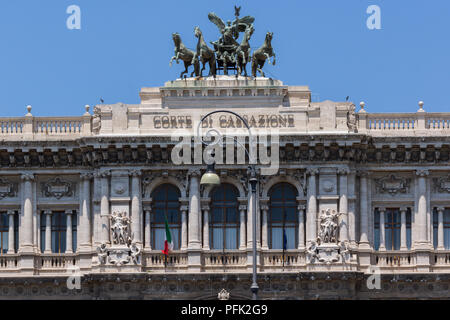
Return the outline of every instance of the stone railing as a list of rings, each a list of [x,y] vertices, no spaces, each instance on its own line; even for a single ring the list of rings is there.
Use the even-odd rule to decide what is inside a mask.
[[[262,268],[266,271],[267,270],[273,271],[278,270],[280,271],[285,270],[292,270],[297,269],[300,267],[306,267],[306,256],[304,251],[292,250],[286,250],[284,254],[282,250],[271,250],[269,251],[261,251]]]
[[[151,270],[165,270],[182,269],[187,268],[187,263],[188,259],[187,257],[187,253],[178,251],[172,251],[168,256],[164,255],[161,251],[152,251],[150,252],[143,252],[142,254],[143,260],[143,264],[144,268]]]
[[[433,135],[440,134],[448,135],[450,132],[450,113],[427,113],[423,111],[420,111],[416,113],[372,113],[360,112],[358,115],[358,132],[364,133],[368,133],[372,135],[405,135],[424,134],[426,131]]]
[[[13,254],[9,255],[4,255],[0,256],[0,273],[3,272],[9,272],[9,271],[18,269],[19,258],[17,254],[11,255]]]
[[[447,251],[436,251],[433,255],[431,261],[433,271],[442,271],[449,272],[450,264],[450,251],[446,250]]]
[[[90,107],[86,106],[86,112],[83,116],[77,117],[33,117],[31,113],[30,114],[31,108],[29,105],[28,110],[28,114],[23,117],[15,118],[0,118],[0,139],[11,140],[39,140],[43,139],[47,140],[51,139],[60,140],[69,140],[85,136],[90,136],[92,132],[91,124],[92,120],[92,116],[88,113]]]
[[[35,265],[39,273],[54,272],[59,272],[63,270],[67,273],[70,269],[78,266],[78,259],[77,254],[44,254],[35,257]]]
[[[383,271],[391,271],[395,272],[400,271],[414,271],[416,264],[416,256],[414,252],[408,251],[390,251],[380,252],[376,251],[372,257],[372,264],[378,267]]]
[[[221,269],[230,271],[234,271],[240,268],[245,268],[247,263],[247,253],[240,251],[229,251],[225,252],[221,251],[212,251],[203,253],[204,266],[205,270],[221,270]]]

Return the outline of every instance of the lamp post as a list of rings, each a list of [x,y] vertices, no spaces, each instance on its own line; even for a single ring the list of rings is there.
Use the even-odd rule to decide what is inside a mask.
[[[257,300],[257,296],[259,288],[257,282],[257,268],[256,245],[256,233],[257,229],[256,218],[256,189],[258,180],[256,176],[256,168],[255,163],[252,163],[250,155],[246,148],[236,139],[233,137],[235,142],[242,146],[249,159],[250,164],[249,169],[249,182],[251,186],[252,198],[252,248],[253,261],[252,280],[251,291],[253,300]],[[211,164],[209,164],[206,172],[202,177],[200,183],[202,185],[220,185],[220,178],[215,171],[215,161]],[[249,135],[249,144],[252,143],[252,135],[250,127],[245,119],[237,113],[226,110],[217,110],[211,112],[204,116],[203,116],[198,125],[197,130],[197,136],[200,136],[199,132],[202,122],[208,117],[216,113],[228,113],[235,116],[244,123],[245,127],[248,129]],[[201,139],[203,145],[209,145]],[[219,135],[221,134],[216,130],[212,129],[211,131],[215,131]]]

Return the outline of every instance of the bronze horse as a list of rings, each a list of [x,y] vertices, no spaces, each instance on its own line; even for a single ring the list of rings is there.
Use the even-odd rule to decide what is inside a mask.
[[[246,28],[243,39],[240,45],[237,47],[236,52],[236,57],[235,59],[237,67],[237,72],[236,76],[241,75],[243,70],[246,77],[247,75],[246,65],[249,60],[250,48],[250,46],[249,41],[254,31],[253,25],[251,24]]]
[[[252,59],[252,76],[255,78],[258,70],[262,76],[262,77],[266,77],[262,69],[267,59],[270,65],[270,57],[273,57],[273,66],[276,62],[276,56],[273,50],[271,43],[273,37],[273,33],[267,31],[264,44],[257,50],[253,52]]]
[[[193,59],[194,60],[199,58],[203,65],[200,71],[200,78],[202,75],[202,73],[205,68],[207,62],[210,68],[209,75],[216,76],[216,59],[214,50],[210,49],[207,45],[204,39],[201,31],[198,26],[194,28],[195,35],[198,39],[197,50]]]
[[[171,59],[169,65],[172,66],[173,59],[174,61],[175,59],[178,65],[180,59],[184,61],[185,70],[179,75],[182,79],[184,74],[188,73],[188,67],[192,65],[194,66],[194,70],[191,74],[191,78],[194,74],[198,77],[200,73],[199,68],[200,70],[200,65],[198,59],[195,59],[195,53],[191,50],[185,47],[185,46],[182,42],[180,35],[177,33],[173,33],[172,36],[175,46],[175,55]]]

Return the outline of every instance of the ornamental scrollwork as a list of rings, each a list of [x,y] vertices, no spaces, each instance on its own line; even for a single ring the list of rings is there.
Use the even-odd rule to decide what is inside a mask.
[[[410,189],[411,179],[399,177],[398,178],[394,175],[390,175],[380,179],[375,179],[376,191],[379,194],[388,193],[393,196],[399,193],[409,193]]]
[[[435,178],[433,179],[435,190],[440,193],[450,193],[450,175],[449,175],[445,177]]]
[[[18,188],[16,183],[13,183],[8,180],[4,178],[0,178],[0,200],[5,198],[8,197],[16,197]]]
[[[74,195],[75,183],[58,177],[55,178],[41,184],[43,196],[48,198],[53,197],[57,199],[61,199],[63,197],[71,197]]]

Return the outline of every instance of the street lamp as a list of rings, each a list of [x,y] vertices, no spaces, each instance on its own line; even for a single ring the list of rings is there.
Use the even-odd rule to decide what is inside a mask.
[[[257,300],[257,295],[259,288],[257,282],[257,268],[256,245],[256,233],[257,229],[256,222],[256,188],[258,180],[256,176],[256,168],[254,163],[252,163],[250,155],[246,148],[233,136],[235,142],[243,147],[250,161],[249,172],[249,182],[251,186],[252,198],[252,244],[253,266],[251,291],[253,300]],[[201,178],[200,185],[220,185],[220,178],[215,171],[214,167],[216,162],[214,162],[208,166],[207,171]],[[234,112],[226,110],[218,110],[208,113],[207,115],[203,116],[198,125],[197,130],[197,136],[200,136],[199,132],[202,122],[211,115],[217,113],[228,113],[234,115],[243,122],[249,133],[249,144],[253,142],[251,130],[246,120],[238,114]],[[209,145],[201,139],[203,145]],[[213,130],[217,133],[220,134],[217,130]]]

